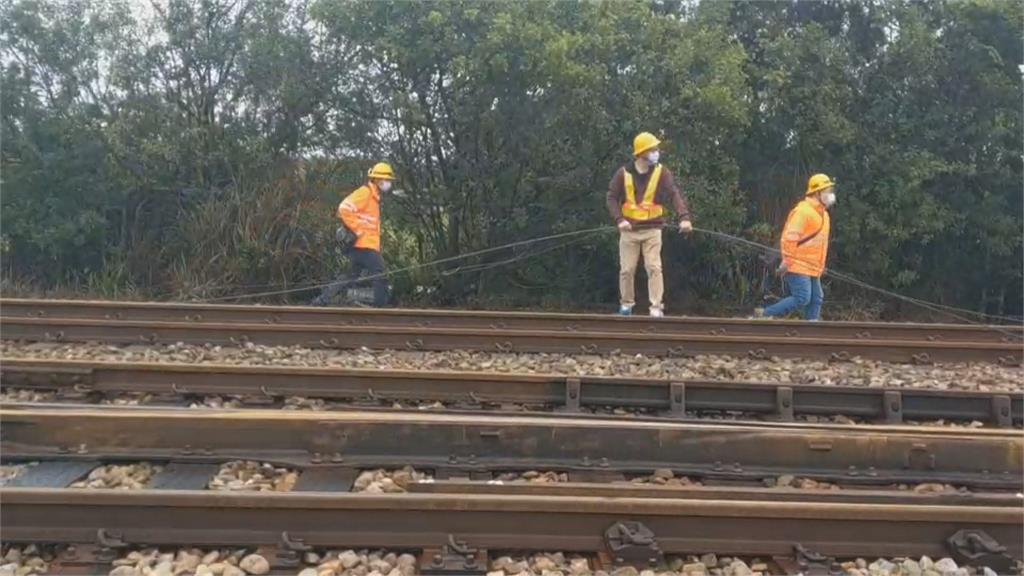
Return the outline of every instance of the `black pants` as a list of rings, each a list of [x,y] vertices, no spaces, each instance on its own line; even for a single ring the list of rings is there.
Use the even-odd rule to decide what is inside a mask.
[[[351,270],[347,273],[343,274],[333,283],[325,287],[320,295],[314,302],[325,306],[338,292],[346,288],[355,281],[365,272],[367,276],[372,277],[371,283],[373,288],[374,296],[373,306],[382,307],[388,303],[388,286],[387,279],[384,275],[386,268],[380,252],[373,250],[361,248],[352,248],[347,254],[352,264]]]

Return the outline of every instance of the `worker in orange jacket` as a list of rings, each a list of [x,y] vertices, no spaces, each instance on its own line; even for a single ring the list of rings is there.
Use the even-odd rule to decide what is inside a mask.
[[[349,194],[338,206],[337,215],[344,225],[339,230],[339,237],[352,263],[352,270],[337,281],[325,287],[323,291],[312,303],[317,306],[327,305],[335,294],[352,281],[357,280],[364,271],[370,277],[373,288],[373,306],[380,307],[386,305],[388,300],[388,287],[385,264],[381,255],[381,218],[380,207],[381,195],[390,192],[394,176],[391,166],[386,163],[378,163],[369,170],[367,183]]]
[[[824,272],[828,249],[830,232],[830,219],[829,210],[836,201],[833,181],[826,174],[814,174],[809,180],[804,199],[789,213],[781,239],[782,262],[776,272],[784,277],[789,295],[771,306],[755,311],[755,317],[781,317],[799,308],[806,320],[819,321],[823,300],[823,292],[820,279]]]

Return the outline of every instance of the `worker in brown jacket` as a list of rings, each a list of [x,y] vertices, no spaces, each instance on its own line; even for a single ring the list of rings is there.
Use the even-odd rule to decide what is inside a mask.
[[[664,285],[661,260],[662,230],[666,221],[665,206],[670,203],[679,219],[679,231],[688,234],[693,230],[686,198],[675,183],[672,173],[660,163],[660,139],[645,131],[634,138],[634,160],[619,169],[612,178],[607,196],[607,205],[609,213],[619,228],[620,275],[619,273],[620,315],[631,315],[635,302],[635,272],[641,254],[647,274],[651,317],[664,317]]]

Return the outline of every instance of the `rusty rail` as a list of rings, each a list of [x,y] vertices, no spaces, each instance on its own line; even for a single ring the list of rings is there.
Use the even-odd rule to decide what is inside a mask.
[[[644,471],[667,468],[679,474],[711,479],[748,480],[793,473],[848,484],[911,483],[936,482],[984,488],[1020,490],[1022,483],[1024,439],[1018,431],[995,429],[971,430],[890,426],[870,427],[767,423],[683,423],[670,421],[548,415],[462,414],[380,411],[299,412],[275,410],[218,411],[214,410],[55,407],[32,405],[2,407],[3,436],[0,448],[6,459],[77,458],[83,460],[170,460],[218,462],[237,458],[263,460],[301,467],[313,465],[389,466],[399,462],[425,468],[441,466],[466,470],[533,469]]]
[[[245,395],[277,400],[294,395],[375,403],[394,401],[445,401],[471,408],[512,403],[577,412],[590,408],[624,408],[648,410],[673,419],[708,411],[727,411],[757,414],[785,421],[807,415],[842,415],[890,423],[912,420],[938,419],[985,422],[1005,428],[1024,421],[1024,392],[972,392],[939,390],[710,381],[671,381],[654,379],[460,372],[429,372],[250,366],[0,359],[0,385],[84,393],[142,393],[172,395]]]
[[[0,510],[4,518],[4,541],[96,542],[98,536],[108,544],[269,545],[347,546],[420,548],[441,546],[455,540],[471,548],[504,548],[598,552],[606,550],[605,532],[623,522],[638,522],[651,531],[659,554],[714,550],[723,553],[773,555],[793,554],[795,543],[819,553],[837,556],[878,555],[948,555],[947,539],[965,529],[981,530],[1007,547],[1007,553],[1018,558],[1024,553],[1021,508],[1006,507],[618,498],[476,494],[250,494],[179,491],[90,491],[59,489],[8,488],[0,490]]]
[[[1024,344],[995,342],[954,342],[915,340],[824,339],[800,337],[704,335],[613,332],[586,332],[415,327],[297,325],[145,321],[5,317],[0,319],[3,338],[8,340],[74,342],[93,341],[126,344],[135,343],[176,343],[239,345],[247,343],[345,349],[365,347],[414,351],[475,350],[508,353],[642,354],[657,356],[684,357],[701,354],[743,355],[754,358],[787,357],[812,357],[838,361],[861,357],[897,362],[929,363],[935,361],[983,361],[1011,365],[1020,365]]]
[[[655,319],[640,316],[624,318],[610,315],[460,310],[321,308],[294,306],[253,306],[212,304],[25,299],[0,298],[0,312],[6,318],[46,318],[169,322],[397,327],[575,332],[626,333],[713,336],[763,336],[781,338],[853,339],[874,340],[1018,343],[1024,340],[1024,327],[1017,325],[940,324],[830,321],[813,323],[791,320],[750,320],[738,318],[674,317]]]

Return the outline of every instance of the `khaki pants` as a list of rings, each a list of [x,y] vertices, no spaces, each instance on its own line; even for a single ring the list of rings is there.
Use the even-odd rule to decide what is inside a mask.
[[[620,273],[619,277],[620,301],[623,306],[633,306],[635,302],[635,274],[639,258],[642,254],[648,278],[648,289],[651,308],[663,309],[663,297],[664,289],[661,254],[662,242],[662,230],[658,228],[624,231],[620,233],[619,249],[620,253]]]

